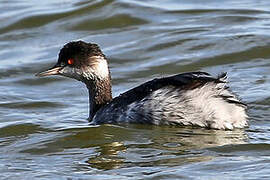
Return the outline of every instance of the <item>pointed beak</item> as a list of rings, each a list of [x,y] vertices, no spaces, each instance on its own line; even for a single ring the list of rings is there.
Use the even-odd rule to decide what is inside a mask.
[[[35,76],[41,77],[53,75],[59,75],[60,74],[59,71],[64,67],[55,66],[54,67],[42,72],[36,74]]]

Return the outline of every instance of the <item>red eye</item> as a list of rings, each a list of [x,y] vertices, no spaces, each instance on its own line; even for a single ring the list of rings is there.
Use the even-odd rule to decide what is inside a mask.
[[[67,63],[70,65],[73,65],[74,63],[74,59],[68,59]]]

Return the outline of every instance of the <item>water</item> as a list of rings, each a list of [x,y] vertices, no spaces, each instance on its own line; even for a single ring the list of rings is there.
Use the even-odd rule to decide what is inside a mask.
[[[270,160],[269,156],[270,150],[270,60],[270,1],[264,0],[221,1],[213,0],[200,1],[196,0],[143,1],[133,0],[102,0],[89,1],[53,0],[37,2],[29,0],[13,1],[0,1],[0,58],[0,179],[170,179],[268,179],[270,171],[268,167]],[[49,67],[55,63],[59,49],[67,42],[78,39],[98,43],[109,59],[112,75],[114,96],[143,82],[153,78],[182,72],[202,70],[215,74],[225,71],[229,72],[230,88],[239,95],[241,99],[249,105],[250,127],[242,130],[228,131],[207,130],[200,128],[134,125],[124,126],[106,125],[91,127],[87,121],[88,113],[88,94],[83,84],[62,77],[36,78],[34,74]]]

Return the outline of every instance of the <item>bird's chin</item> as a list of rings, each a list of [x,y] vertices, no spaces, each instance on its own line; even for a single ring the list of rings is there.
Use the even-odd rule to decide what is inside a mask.
[[[59,71],[59,75],[70,78],[80,81],[82,81],[82,79],[81,74],[82,74],[80,69],[74,68],[67,66],[64,67]]]

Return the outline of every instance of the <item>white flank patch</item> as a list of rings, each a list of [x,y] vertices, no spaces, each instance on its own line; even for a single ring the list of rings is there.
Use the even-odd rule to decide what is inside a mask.
[[[193,125],[203,127],[207,127],[217,129],[227,129],[242,128],[247,126],[247,116],[244,107],[233,103],[229,103],[221,97],[222,94],[226,94],[234,98],[233,94],[226,90],[217,88],[215,83],[207,83],[202,87],[191,90],[186,91],[177,90],[175,87],[171,86],[164,87],[155,91],[151,94],[142,100],[138,102],[133,103],[128,106],[127,115],[130,116],[138,111],[137,109],[143,109],[144,115],[146,118],[149,116],[153,122],[151,122],[158,125],[161,124],[168,124],[173,123],[185,125]]]
[[[189,103],[193,105],[194,108],[200,109],[202,114],[202,118],[207,121],[211,128],[220,129],[232,129],[235,127],[242,128],[247,125],[247,116],[245,112],[245,108],[237,105],[233,103],[228,103],[218,95],[226,94],[233,97],[235,96],[228,91],[223,89],[219,90],[215,89],[215,84],[209,83],[202,87],[187,92],[183,94],[190,99]]]

